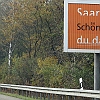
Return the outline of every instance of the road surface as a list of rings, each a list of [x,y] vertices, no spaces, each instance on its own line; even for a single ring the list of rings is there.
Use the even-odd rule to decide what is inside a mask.
[[[0,94],[0,100],[23,100],[21,99],[20,99],[13,97],[8,96]]]

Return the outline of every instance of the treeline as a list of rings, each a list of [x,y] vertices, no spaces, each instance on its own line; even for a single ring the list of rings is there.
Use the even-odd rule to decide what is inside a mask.
[[[74,88],[80,88],[79,83],[79,78],[82,77],[84,82],[84,88],[87,89],[92,89],[93,87],[93,55],[91,54],[68,53],[63,53],[63,39],[64,35],[63,31],[64,17],[64,1],[62,0],[53,0],[49,1],[39,0],[8,0],[9,1],[4,1],[0,3],[0,56],[0,82],[2,83],[21,84],[38,86],[53,87]],[[10,61],[9,63],[7,62]]]

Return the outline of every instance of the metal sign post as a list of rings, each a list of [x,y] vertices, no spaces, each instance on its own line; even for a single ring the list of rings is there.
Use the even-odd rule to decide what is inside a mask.
[[[100,54],[99,53],[95,53],[94,56],[94,90],[100,90]],[[100,100],[98,99],[93,99],[96,100]]]

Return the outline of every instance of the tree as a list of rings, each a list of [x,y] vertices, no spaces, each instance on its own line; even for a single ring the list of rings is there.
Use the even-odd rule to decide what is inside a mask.
[[[45,0],[17,0],[13,2],[9,1],[4,5],[8,8],[9,8],[2,17],[2,21],[0,21],[0,22],[4,24],[0,24],[1,28],[0,33],[0,53],[1,53],[0,57],[0,61],[4,61],[1,66],[3,66],[0,72],[4,72],[0,75],[2,75],[1,80],[2,78],[3,82],[8,82],[16,84],[30,84],[40,86],[60,87],[71,88],[79,88],[79,83],[78,81],[80,77],[83,77],[86,88],[93,88],[93,83],[91,86],[85,82],[89,81],[93,82],[93,55],[91,54],[69,53],[63,53],[63,26],[64,20],[63,22],[64,12],[64,5],[63,0],[52,0],[48,2],[45,2]],[[11,66],[11,71],[10,75],[7,75],[6,71],[8,70],[8,66],[5,59],[8,58],[9,46],[10,43],[12,45],[11,48],[12,53],[11,58],[12,61]],[[86,77],[87,75],[92,77]],[[9,76],[9,81],[8,79]],[[68,82],[70,81],[71,83]]]

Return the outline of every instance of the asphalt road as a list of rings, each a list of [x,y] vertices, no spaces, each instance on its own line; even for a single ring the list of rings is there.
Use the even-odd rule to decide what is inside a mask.
[[[7,96],[0,94],[0,100],[21,100],[23,99],[19,99],[14,97]]]

